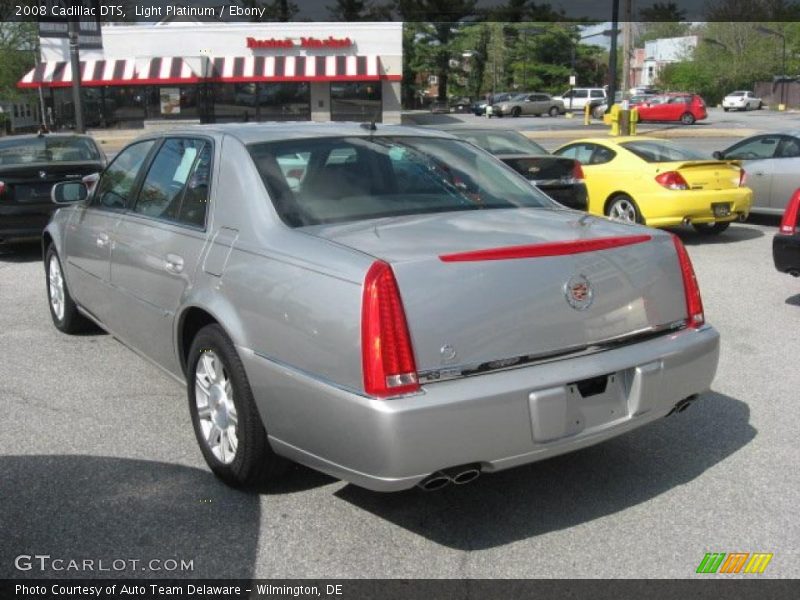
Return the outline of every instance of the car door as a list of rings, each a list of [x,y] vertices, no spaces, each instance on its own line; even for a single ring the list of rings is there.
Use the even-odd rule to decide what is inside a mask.
[[[163,367],[175,373],[180,373],[173,335],[174,319],[187,287],[191,285],[198,260],[206,241],[206,217],[210,191],[213,141],[204,137],[166,137],[147,167],[132,209],[121,218],[116,234],[116,244],[111,263],[111,281],[114,292],[114,314],[111,318],[113,330],[128,343]]]
[[[154,140],[146,140],[132,144],[119,153],[102,174],[84,208],[76,212],[69,222],[65,239],[66,273],[72,295],[79,305],[105,323],[111,306],[110,278],[110,259],[114,245],[114,236],[120,219],[129,205],[139,177],[141,168],[155,144]]]
[[[740,160],[747,175],[747,185],[753,192],[753,207],[768,208],[771,204],[772,190],[774,175],[777,164],[776,156],[782,136],[778,134],[767,134],[752,137],[744,140],[730,147],[723,152],[723,158],[727,159]]]
[[[609,164],[616,156],[616,152],[612,149],[599,144],[584,142],[578,142],[566,146],[554,152],[555,155],[573,159],[580,162],[585,178],[589,200],[588,211],[597,214],[603,214],[605,201],[609,192],[619,186],[620,174],[609,168]]]
[[[775,156],[771,161],[772,165],[772,181],[769,199],[769,208],[782,214],[794,192],[800,187],[800,139],[792,136],[782,135]]]

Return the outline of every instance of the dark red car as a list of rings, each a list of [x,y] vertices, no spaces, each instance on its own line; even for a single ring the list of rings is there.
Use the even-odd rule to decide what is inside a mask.
[[[671,121],[680,122],[686,125],[691,125],[697,121],[707,118],[706,106],[704,100],[698,95],[690,93],[671,93],[654,97],[636,107],[638,111],[640,121]]]

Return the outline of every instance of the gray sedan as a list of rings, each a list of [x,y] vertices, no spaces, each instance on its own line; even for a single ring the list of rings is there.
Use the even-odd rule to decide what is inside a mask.
[[[61,205],[42,237],[51,320],[60,331],[73,334],[94,321],[186,387],[191,418],[201,451],[212,471],[231,485],[246,486],[276,478],[290,459],[373,490],[433,489],[591,445],[684,409],[712,383],[718,360],[719,334],[706,322],[690,259],[678,239],[660,231],[612,222],[560,207],[488,152],[442,133],[380,124],[292,124],[191,127],[145,136],[122,150],[90,190],[80,182],[58,184],[52,198]]]
[[[494,104],[492,108],[492,115],[500,117],[505,116],[520,117],[518,116],[529,115],[540,116],[546,114],[552,117],[557,116],[566,112],[563,101],[554,99],[550,95],[542,93],[525,93],[516,95],[505,101]]]
[[[751,213],[782,215],[794,191],[800,187],[800,131],[790,131],[786,133],[773,133],[756,135],[743,139],[722,151],[714,152],[714,157],[718,159],[734,160],[740,163],[746,172],[746,185],[753,190],[753,201]]]

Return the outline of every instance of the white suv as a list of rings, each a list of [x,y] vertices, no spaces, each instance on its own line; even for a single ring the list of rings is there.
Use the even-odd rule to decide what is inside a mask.
[[[595,106],[606,101],[606,91],[602,88],[572,88],[560,96],[556,96],[552,99],[558,100],[562,100],[567,111],[572,110],[583,110],[586,105]]]

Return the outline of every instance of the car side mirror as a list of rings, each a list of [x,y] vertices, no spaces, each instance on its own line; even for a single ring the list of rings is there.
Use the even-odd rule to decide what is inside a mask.
[[[61,205],[67,205],[85,200],[88,196],[88,191],[86,186],[83,182],[77,181],[70,181],[66,182],[61,182],[54,185],[51,191],[51,199],[54,204]]]
[[[717,150],[712,153],[712,157],[717,160],[723,160],[724,158],[724,154],[720,151]]]

